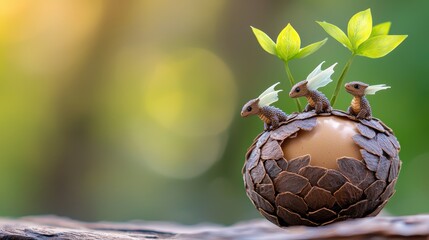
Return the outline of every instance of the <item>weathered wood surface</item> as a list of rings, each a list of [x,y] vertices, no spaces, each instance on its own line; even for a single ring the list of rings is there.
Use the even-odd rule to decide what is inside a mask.
[[[387,239],[429,239],[429,214],[403,217],[377,217],[345,221],[322,227],[298,227],[280,228],[264,220],[256,220],[239,223],[231,226],[224,226],[209,224],[203,224],[191,226],[186,226],[172,223],[135,221],[124,223],[113,223],[109,222],[87,223],[51,216],[27,217],[16,219],[0,218],[0,239],[119,239],[185,239],[189,240],[196,239],[252,239],[256,240],[263,239]]]

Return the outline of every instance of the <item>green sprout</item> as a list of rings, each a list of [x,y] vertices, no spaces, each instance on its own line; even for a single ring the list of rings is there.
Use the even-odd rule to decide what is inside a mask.
[[[291,72],[289,66],[288,62],[293,59],[298,59],[306,57],[312,54],[318,50],[322,46],[327,42],[327,37],[323,40],[309,45],[301,48],[301,40],[299,35],[292,25],[288,24],[279,34],[277,38],[276,43],[266,34],[262,31],[256,28],[251,27],[256,38],[259,43],[263,49],[267,52],[280,58],[284,63],[286,72],[291,85],[292,86],[296,83]],[[302,107],[298,99],[295,99],[298,110],[302,112]]]
[[[344,46],[350,50],[352,54],[346,64],[338,80],[335,90],[331,99],[331,105],[334,106],[340,89],[341,89],[343,81],[352,63],[353,59],[356,55],[372,58],[380,58],[386,55],[392,51],[407,38],[407,35],[388,35],[391,24],[390,22],[384,22],[373,27],[371,11],[372,10],[369,9],[359,12],[352,16],[348,23],[347,31],[347,35],[338,27],[332,24],[325,22],[317,22],[328,34]]]

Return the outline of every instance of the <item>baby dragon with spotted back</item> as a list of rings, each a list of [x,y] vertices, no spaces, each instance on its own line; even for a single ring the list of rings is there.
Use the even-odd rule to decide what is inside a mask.
[[[269,105],[279,100],[278,99],[278,93],[283,90],[274,90],[275,86],[279,85],[279,82],[270,87],[266,90],[257,98],[251,100],[244,105],[241,112],[241,117],[246,117],[252,115],[257,115],[264,123],[264,130],[273,130],[279,127],[279,123],[287,120],[287,115],[281,110],[277,108]]]
[[[348,113],[354,116],[359,119],[372,119],[372,114],[371,107],[368,101],[364,95],[374,95],[377,91],[387,89],[391,87],[384,84],[374,85],[371,86],[365,83],[356,81],[345,84],[345,88],[347,92],[354,96],[353,97],[350,107],[348,109]]]
[[[330,103],[328,99],[324,94],[317,90],[318,89],[325,86],[331,82],[332,82],[331,76],[334,72],[333,68],[334,68],[337,63],[333,64],[328,68],[322,71],[321,67],[324,62],[322,62],[309,74],[305,80],[299,82],[293,86],[289,94],[289,96],[293,98],[302,97],[306,97],[308,103],[304,110],[305,112],[315,110],[316,113],[331,112],[332,110]]]

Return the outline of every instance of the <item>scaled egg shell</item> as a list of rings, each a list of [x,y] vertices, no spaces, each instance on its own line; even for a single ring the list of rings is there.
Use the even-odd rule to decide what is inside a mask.
[[[255,140],[248,151],[243,169],[243,177],[248,197],[263,216],[278,226],[304,225],[313,226],[324,225],[346,219],[377,215],[393,194],[401,163],[398,155],[400,148],[399,144],[391,129],[378,119],[366,120],[358,120],[341,111],[335,110],[331,113],[318,115],[313,112],[291,114],[286,122],[282,123],[278,129],[261,133]]]

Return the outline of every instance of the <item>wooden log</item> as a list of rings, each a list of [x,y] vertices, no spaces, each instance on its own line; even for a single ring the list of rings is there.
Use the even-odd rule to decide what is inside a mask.
[[[95,239],[125,239],[185,239],[189,240],[196,239],[270,239],[274,240],[279,239],[380,239],[394,238],[399,239],[429,239],[429,215],[416,215],[414,216],[392,217],[379,217],[350,220],[336,223],[322,227],[296,227],[280,228],[266,221],[260,219],[238,223],[231,226],[224,226],[212,224],[201,224],[190,226],[181,225],[176,223],[136,221],[121,223],[103,222],[91,223],[81,222],[54,216],[23,217],[18,219],[0,218],[0,239]]]

